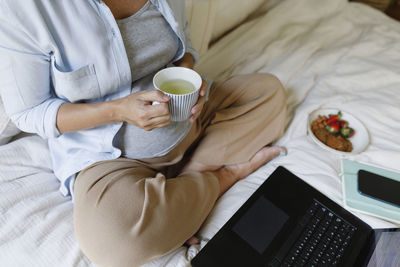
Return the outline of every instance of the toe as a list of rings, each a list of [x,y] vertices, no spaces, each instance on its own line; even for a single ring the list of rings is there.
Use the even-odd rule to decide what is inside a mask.
[[[188,247],[189,246],[195,245],[200,243],[199,239],[194,236],[192,236],[192,237],[188,239],[185,243]]]

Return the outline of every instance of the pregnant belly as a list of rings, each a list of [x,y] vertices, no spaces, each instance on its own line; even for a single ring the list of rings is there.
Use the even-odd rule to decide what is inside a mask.
[[[174,148],[186,135],[189,131],[192,125],[188,120],[183,122],[171,122],[171,124],[165,127],[154,129],[151,131],[146,131],[140,128],[130,124],[124,123],[122,127],[114,139],[114,145],[122,150],[122,156],[127,158],[138,159],[158,157],[166,154]]]

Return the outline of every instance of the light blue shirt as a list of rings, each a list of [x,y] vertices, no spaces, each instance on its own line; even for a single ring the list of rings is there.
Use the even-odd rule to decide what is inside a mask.
[[[66,102],[76,103],[81,102],[89,103],[106,101],[127,96],[131,90],[131,71],[123,41],[116,22],[109,8],[100,0],[0,0],[0,90],[6,111],[17,126],[23,131],[37,134],[48,140],[54,172],[61,183],[60,190],[65,195],[69,195],[73,190],[73,183],[77,172],[96,162],[119,158],[122,152],[111,144],[122,123],[109,124],[75,132],[60,134],[56,126],[56,118],[59,107]],[[177,35],[180,41],[178,50],[173,61],[179,60],[186,52],[192,54],[197,62],[197,54],[190,41],[185,12],[184,0],[149,0],[161,13]]]

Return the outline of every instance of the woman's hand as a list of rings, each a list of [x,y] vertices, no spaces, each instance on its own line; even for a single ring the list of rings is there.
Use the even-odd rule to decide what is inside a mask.
[[[57,116],[57,127],[60,133],[71,132],[90,128],[110,123],[121,122],[127,122],[137,126],[145,130],[149,131],[155,128],[160,128],[170,124],[170,116],[168,106],[169,97],[158,90],[151,91],[144,91],[131,94],[123,98],[105,102],[91,103],[64,103],[59,109]],[[161,104],[152,105],[155,100]]]
[[[191,110],[192,114],[190,118],[189,119],[189,120],[192,124],[199,116],[200,115],[205,103],[206,97],[207,84],[205,80],[203,80],[202,83],[199,93],[199,97],[196,104],[193,106]]]
[[[170,114],[168,108],[169,97],[158,90],[152,90],[150,91],[142,91],[131,94],[119,100],[119,103],[115,106],[117,107],[115,115],[116,115],[119,121],[124,121],[133,124],[147,131],[150,131],[156,128],[160,128],[170,124]],[[153,105],[154,100],[160,103],[159,104]]]
[[[193,56],[189,53],[185,53],[183,57],[179,60],[174,63],[176,66],[189,68],[192,69],[193,69],[194,65],[194,60]]]

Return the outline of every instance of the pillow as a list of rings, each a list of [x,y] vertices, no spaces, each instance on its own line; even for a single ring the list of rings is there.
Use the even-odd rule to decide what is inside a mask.
[[[214,22],[218,4],[218,0],[185,0],[186,10],[186,14],[188,22],[190,26],[190,37],[194,47],[200,55],[204,54],[207,50],[211,39],[211,35],[214,27]]]
[[[19,133],[20,133],[20,131],[10,119],[8,115],[6,113],[4,109],[3,103],[0,97],[0,145],[2,145],[8,143],[10,139]]]
[[[215,24],[213,32],[211,37],[211,41],[215,41],[227,32],[235,27],[244,21],[249,16],[254,13],[264,13],[274,6],[282,0],[253,0],[249,1],[237,0],[218,0],[217,14],[215,20]]]

